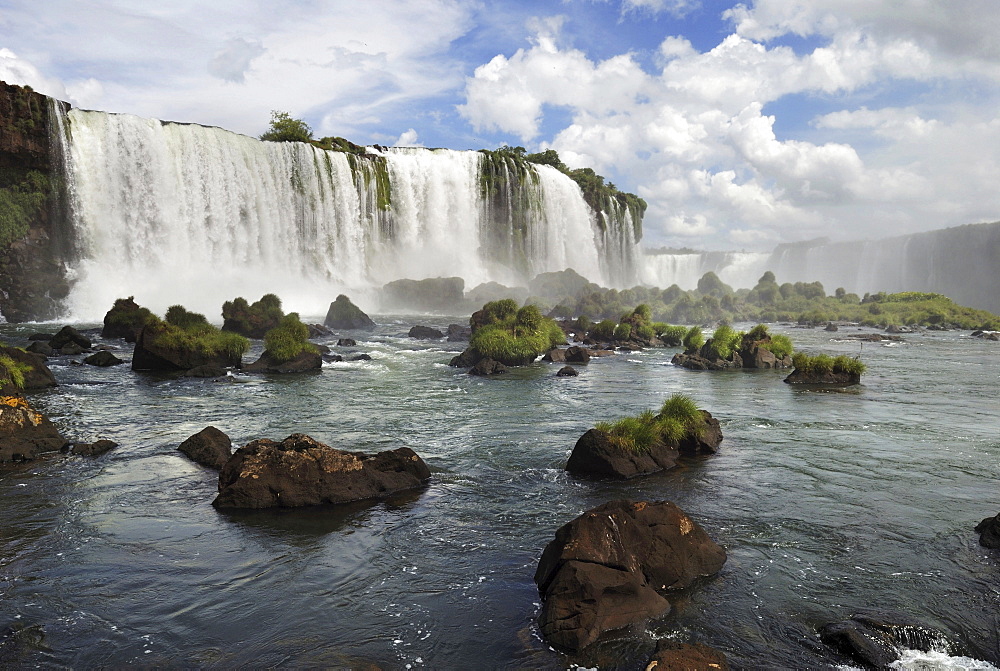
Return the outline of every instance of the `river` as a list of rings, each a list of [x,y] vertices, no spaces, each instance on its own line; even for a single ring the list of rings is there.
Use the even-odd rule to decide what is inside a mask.
[[[862,358],[869,367],[861,386],[837,391],[812,391],[785,385],[781,371],[692,372],[669,365],[673,349],[648,350],[592,360],[577,378],[556,378],[557,364],[537,363],[497,379],[476,378],[445,364],[460,349],[453,343],[413,341],[404,334],[416,322],[442,328],[462,317],[382,316],[374,334],[346,332],[373,360],[327,364],[319,374],[285,377],[235,376],[221,382],[136,374],[127,365],[104,369],[69,364],[70,356],[49,361],[60,387],[30,397],[69,437],[87,441],[109,437],[121,446],[98,458],[56,456],[0,473],[0,633],[20,628],[33,645],[0,647],[0,665],[53,668],[144,667],[226,668],[247,667],[430,669],[644,669],[658,638],[698,641],[722,650],[736,669],[830,669],[848,662],[819,643],[817,627],[861,611],[898,612],[943,632],[972,659],[905,668],[991,668],[1000,661],[1000,553],[979,547],[975,523],[1000,511],[1000,372],[997,344],[956,332],[907,334],[903,343],[863,344]],[[674,598],[670,615],[611,635],[582,656],[569,658],[542,643],[535,623],[540,604],[532,578],[540,554],[558,527],[590,508],[615,498],[674,501],[730,554],[720,574]],[[176,448],[183,440],[209,424],[228,432],[235,445],[302,432],[341,449],[374,451],[408,445],[423,457],[433,472],[428,487],[384,502],[322,509],[224,513],[212,508],[218,473],[191,463]],[[720,419],[725,439],[717,455],[688,461],[673,471],[625,482],[576,479],[562,469],[577,438],[595,423],[655,407],[680,391]],[[858,354],[862,346],[838,333],[777,327],[808,353]],[[56,325],[2,325],[0,337],[22,346],[33,331],[56,331]],[[131,346],[109,340],[128,359]]]

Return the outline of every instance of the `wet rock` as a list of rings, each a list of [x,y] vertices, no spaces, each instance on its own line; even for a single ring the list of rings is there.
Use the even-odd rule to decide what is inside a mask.
[[[257,361],[243,366],[242,371],[250,373],[297,373],[322,369],[323,360],[319,351],[310,348],[301,352],[293,358],[287,361],[279,361],[270,351],[265,350]]]
[[[644,671],[728,671],[729,667],[726,657],[723,653],[708,646],[698,643],[682,643],[668,639],[661,639],[657,644],[656,652],[646,667]]]
[[[341,294],[331,304],[324,322],[325,326],[332,329],[373,330],[377,327],[375,322],[366,314],[351,302],[347,296]]]
[[[41,355],[45,357],[53,356],[54,352],[53,348],[45,341],[39,341],[32,341],[25,349],[29,352]]]
[[[75,455],[92,457],[101,455],[119,446],[116,442],[106,439],[102,439],[91,443],[74,443],[63,447],[61,451]]]
[[[185,371],[208,365],[224,368],[235,368],[241,364],[241,356],[235,353],[219,352],[209,352],[195,343],[190,346],[183,343],[176,343],[160,338],[167,329],[166,324],[152,324],[144,327],[137,338],[132,360],[132,370]]]
[[[116,300],[113,306],[105,315],[101,334],[102,338],[121,338],[128,342],[134,343],[143,327],[154,318],[150,310],[135,303],[134,297],[130,297]]]
[[[465,350],[460,354],[452,358],[449,363],[449,366],[464,368],[471,368],[483,358],[475,349],[470,347]]]
[[[574,368],[567,365],[560,369],[557,373],[557,377],[574,377],[579,375],[578,371]]]
[[[439,330],[431,327],[419,325],[415,325],[408,331],[408,337],[418,339],[440,339],[445,337],[445,334]]]
[[[824,330],[828,332],[837,332],[839,329],[837,325],[832,322],[828,322]]]
[[[38,354],[24,351],[14,347],[0,346],[0,355],[12,361],[23,380],[21,385],[15,384],[14,379],[15,375],[0,365],[0,395],[18,395],[22,391],[27,392],[36,391],[57,386],[57,382],[45,362],[45,357]],[[3,380],[7,380],[6,384]]]
[[[370,361],[373,359],[369,354],[363,353],[350,357],[349,361]]]
[[[28,341],[41,341],[48,342],[53,338],[54,334],[39,333],[35,333],[28,336]]]
[[[67,442],[46,417],[36,410],[21,396],[0,396],[0,463],[30,461],[36,458],[41,454],[60,450]]]
[[[77,345],[81,351],[91,348],[92,344],[89,338],[88,338],[71,326],[65,326],[49,340],[49,345],[54,349],[62,349],[68,344],[73,343]]]
[[[467,341],[471,338],[472,332],[471,327],[454,324],[449,324],[447,331],[447,340],[450,342],[458,342]]]
[[[726,552],[676,505],[667,501],[639,502],[622,500],[610,502],[589,511],[560,528],[544,550],[535,574],[535,581],[543,600],[539,627],[548,642],[564,650],[577,651],[594,642],[602,632],[668,612],[670,603],[659,593],[688,588],[698,579],[718,572],[726,561]]]
[[[62,355],[75,356],[81,354],[85,351],[81,346],[74,342],[70,342],[62,346],[57,352]]]
[[[683,455],[698,455],[713,454],[717,452],[723,439],[720,422],[707,411],[702,409],[703,424],[699,429],[688,432],[680,441],[678,448]]]
[[[592,356],[600,356],[599,354],[595,354],[594,351],[578,346],[571,346],[565,350],[565,361],[568,363],[585,364],[589,362]]]
[[[125,362],[117,357],[109,351],[103,350],[84,358],[83,362],[88,365],[103,367],[108,367],[123,364]]]
[[[878,614],[855,614],[845,621],[827,624],[820,628],[819,635],[823,643],[866,667],[881,669],[887,668],[900,657],[900,648],[929,652],[933,649],[942,650],[954,655],[961,652],[940,633],[903,617]]]
[[[837,386],[848,386],[860,384],[861,374],[857,373],[838,372],[830,371],[823,372],[811,371],[805,371],[797,369],[784,379],[784,383],[795,384]]]
[[[979,543],[984,547],[994,549],[1000,549],[1000,513],[995,516],[982,520],[975,528],[976,532],[981,534]]]
[[[353,339],[349,338],[343,338],[338,340],[337,345],[343,347],[352,347],[357,346],[357,342]]]
[[[232,455],[232,444],[229,436],[214,426],[209,426],[188,438],[179,445],[178,450],[197,463],[219,471]]]
[[[489,358],[483,358],[476,362],[476,364],[469,370],[469,374],[479,376],[491,376],[504,374],[510,371],[508,367],[501,363]]]
[[[323,361],[328,362],[343,362],[344,360],[343,356],[338,354],[323,354],[322,357]]]
[[[237,450],[220,471],[219,494],[212,504],[219,508],[253,508],[286,507],[339,503],[388,497],[394,493],[422,486],[430,478],[430,472],[420,457],[407,447],[372,455],[339,450],[319,442],[304,434],[294,434],[279,442],[266,439],[256,440]]]
[[[321,324],[308,324],[309,334],[310,339],[322,337],[327,337],[332,335],[332,331]]]
[[[548,362],[565,363],[566,359],[565,349],[555,348],[545,354],[542,358],[542,360]]]
[[[195,367],[182,373],[182,377],[205,378],[215,378],[227,376],[227,370],[219,365],[213,364],[207,364]]]

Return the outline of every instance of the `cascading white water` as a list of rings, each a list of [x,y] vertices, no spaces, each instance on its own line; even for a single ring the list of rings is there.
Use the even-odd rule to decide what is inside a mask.
[[[617,286],[634,277],[638,246],[629,235],[602,231],[575,182],[550,166],[536,166],[515,201],[535,204],[518,214],[523,230],[505,236],[518,241],[517,264],[512,264],[513,251],[497,248],[498,231],[511,223],[496,217],[480,188],[483,156],[479,152],[413,149],[372,150],[366,158],[320,149],[306,144],[264,142],[216,128],[160,122],[132,116],[73,110],[68,115],[66,170],[77,257],[69,263],[73,289],[68,300],[69,316],[79,320],[100,319],[116,298],[134,294],[138,302],[161,314],[171,304],[181,304],[215,319],[223,301],[242,295],[252,301],[267,292],[281,296],[286,309],[320,315],[338,293],[349,293],[358,303],[372,305],[373,290],[394,279],[460,276],[470,288],[487,281],[524,286],[535,274],[572,268],[600,285]],[[388,177],[388,194],[378,191],[377,160]]]

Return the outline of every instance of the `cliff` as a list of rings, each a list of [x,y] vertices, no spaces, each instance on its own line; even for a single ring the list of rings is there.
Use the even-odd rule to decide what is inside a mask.
[[[67,295],[69,288],[61,262],[64,255],[64,215],[61,194],[63,182],[51,139],[54,130],[50,112],[56,102],[25,87],[10,85],[0,81],[0,311],[7,320],[14,322],[52,318],[58,314],[58,302]]]

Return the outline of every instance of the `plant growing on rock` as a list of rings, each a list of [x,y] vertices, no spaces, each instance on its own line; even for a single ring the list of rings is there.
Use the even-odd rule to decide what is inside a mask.
[[[248,337],[261,338],[270,330],[277,327],[281,322],[283,315],[281,301],[279,297],[274,294],[266,294],[259,300],[250,305],[242,296],[224,303],[222,309],[222,315],[224,319],[222,330],[235,332]]]
[[[474,329],[469,346],[482,357],[489,358],[509,366],[524,365],[533,361],[540,355],[565,342],[565,334],[555,321],[542,315],[537,306],[528,305],[518,309],[516,302],[509,298],[488,303],[469,320]]]
[[[286,315],[281,319],[278,326],[268,331],[264,338],[266,348],[277,364],[292,360],[304,351],[317,351],[317,347],[308,341],[309,331],[307,326],[301,322],[298,314],[293,312]]]
[[[0,355],[0,388],[11,383],[17,390],[24,390],[26,375],[34,369],[28,364],[16,361],[8,355]]]
[[[203,314],[188,311],[182,306],[176,305],[168,308],[165,322],[157,320],[151,324],[153,328],[151,335],[153,342],[158,346],[179,350],[198,352],[211,356],[224,354],[237,360],[249,349],[249,341],[244,337],[234,333],[224,332],[209,323]]]
[[[594,428],[608,433],[609,441],[623,450],[642,452],[647,451],[658,443],[675,447],[689,434],[699,435],[704,428],[705,420],[702,412],[691,398],[680,394],[676,394],[667,399],[663,404],[658,414],[650,410],[645,411],[637,416],[624,417],[614,422],[598,422]]]
[[[696,353],[704,344],[704,337],[701,328],[697,326],[693,326],[685,333],[682,343],[687,353]]]

